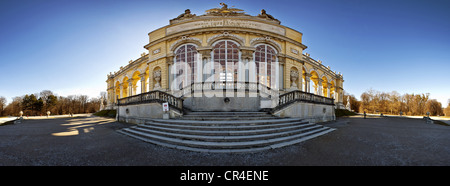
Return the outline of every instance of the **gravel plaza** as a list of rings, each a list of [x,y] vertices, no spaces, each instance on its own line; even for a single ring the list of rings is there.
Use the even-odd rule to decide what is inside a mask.
[[[118,129],[133,126],[117,122],[113,119],[91,116],[41,119],[26,119],[21,123],[0,126],[0,165],[5,166],[124,166],[132,165],[139,166],[189,166],[193,165],[206,166],[300,166],[305,165],[324,166],[450,166],[450,127],[436,124],[428,124],[421,119],[378,117],[371,117],[364,119],[358,116],[340,118],[336,121],[321,124],[337,129],[331,133],[290,146],[277,149],[253,153],[236,154],[222,153],[202,153],[173,149],[144,142],[118,133]]]

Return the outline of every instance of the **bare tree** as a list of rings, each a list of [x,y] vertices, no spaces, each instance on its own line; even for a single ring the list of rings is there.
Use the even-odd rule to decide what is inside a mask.
[[[426,111],[431,113],[430,114],[430,115],[437,116],[443,115],[442,104],[435,99],[431,99],[426,102]]]
[[[4,116],[4,112],[6,105],[7,101],[5,97],[1,96],[0,99],[0,116]]]
[[[448,99],[447,107],[444,109],[444,112],[445,116],[449,117],[450,115],[450,99]]]

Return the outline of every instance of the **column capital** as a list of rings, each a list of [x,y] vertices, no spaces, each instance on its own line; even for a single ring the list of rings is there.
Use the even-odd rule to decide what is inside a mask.
[[[174,63],[173,59],[174,61],[174,56],[172,55],[170,55],[166,57],[166,62],[168,65],[172,65]],[[150,63],[147,64],[150,66]]]
[[[305,73],[305,79],[306,81],[310,81],[311,79],[310,80],[311,75],[309,73],[309,75]]]
[[[283,56],[278,55],[277,57],[278,61],[279,64],[284,65],[286,62],[286,58],[287,57]]]
[[[141,80],[145,79],[146,73],[145,72],[141,74],[138,76],[142,79]]]
[[[207,58],[211,58],[211,56],[212,46],[208,46],[206,47],[199,47],[198,46],[197,51],[200,55],[201,53],[202,59]]]
[[[253,53],[255,52],[256,48],[254,47],[248,47],[242,46],[240,47],[241,53],[241,58],[244,59],[253,59]]]

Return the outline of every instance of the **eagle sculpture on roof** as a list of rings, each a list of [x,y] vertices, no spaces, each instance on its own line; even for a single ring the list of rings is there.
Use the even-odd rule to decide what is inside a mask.
[[[244,13],[242,9],[232,8],[228,8],[228,5],[224,3],[220,3],[220,5],[223,7],[219,8],[215,8],[211,9],[205,11],[207,15],[243,15]]]

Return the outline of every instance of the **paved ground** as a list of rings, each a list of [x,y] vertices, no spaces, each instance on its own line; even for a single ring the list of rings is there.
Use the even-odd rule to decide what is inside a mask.
[[[99,117],[76,117],[33,120],[26,120],[19,124],[0,126],[0,165],[239,165],[400,165],[450,165],[450,127],[433,124],[427,124],[419,119],[397,118],[342,118],[337,121],[324,124],[338,129],[338,130],[316,138],[291,146],[273,150],[249,154],[211,154],[186,151],[167,148],[151,144],[117,133],[116,130],[131,125],[118,123],[113,120]]]

